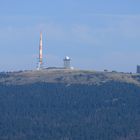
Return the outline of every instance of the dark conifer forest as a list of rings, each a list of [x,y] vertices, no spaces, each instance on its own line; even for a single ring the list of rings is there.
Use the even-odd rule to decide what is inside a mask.
[[[43,82],[39,83],[20,85],[0,85],[0,140],[140,140],[140,87],[136,85],[132,84],[111,81],[100,85],[86,85],[76,84],[44,83]]]

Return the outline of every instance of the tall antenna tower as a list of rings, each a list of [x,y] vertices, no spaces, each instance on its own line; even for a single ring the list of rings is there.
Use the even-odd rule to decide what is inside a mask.
[[[43,47],[42,43],[43,45],[42,40],[42,32],[40,32],[40,36],[39,49],[39,59],[38,63],[37,70],[39,70],[43,68],[43,49],[42,45]]]

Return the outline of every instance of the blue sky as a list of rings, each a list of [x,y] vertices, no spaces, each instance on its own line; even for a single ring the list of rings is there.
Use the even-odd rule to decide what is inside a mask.
[[[105,69],[128,72],[135,72],[136,65],[140,63],[140,1],[138,0],[74,0],[23,0],[25,1],[17,0],[0,0],[0,67],[0,71],[8,71],[30,69],[35,69],[37,64],[39,40],[39,32],[42,31],[43,33],[44,61],[46,66],[62,66],[63,64],[62,60],[66,54],[72,58],[72,65],[76,68],[82,69],[99,70],[101,71]]]

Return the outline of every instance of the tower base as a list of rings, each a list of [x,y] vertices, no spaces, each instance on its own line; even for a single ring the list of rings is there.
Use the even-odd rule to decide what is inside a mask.
[[[37,68],[37,70],[42,70],[43,69],[43,65],[42,62],[39,62]]]

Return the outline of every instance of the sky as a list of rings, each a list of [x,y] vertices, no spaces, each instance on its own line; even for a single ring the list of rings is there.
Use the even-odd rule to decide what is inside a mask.
[[[57,66],[59,67],[63,66],[63,58],[68,55],[71,59],[71,65],[77,69],[85,69],[101,71],[105,69],[118,71],[121,72],[136,72],[136,65],[140,63],[140,0],[0,0],[0,67],[0,71],[6,71],[25,70],[36,69],[38,59],[39,39],[40,31],[43,31],[43,44],[44,66],[49,67]]]

